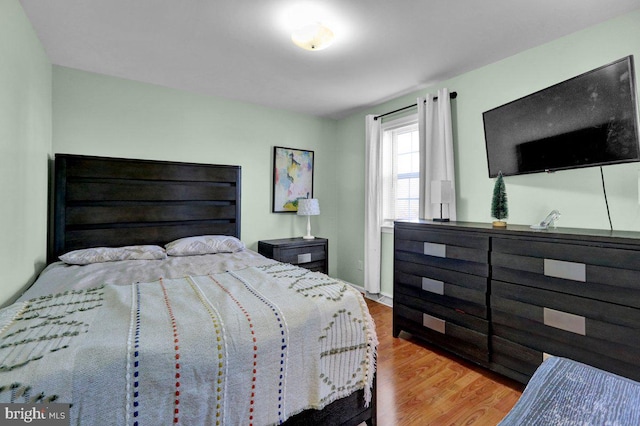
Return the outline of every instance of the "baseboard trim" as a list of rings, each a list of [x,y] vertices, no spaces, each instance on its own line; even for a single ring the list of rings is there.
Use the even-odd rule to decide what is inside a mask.
[[[342,280],[347,284],[353,287],[359,291],[364,294],[365,297],[369,299],[383,304],[390,307],[393,307],[393,297],[386,293],[381,293],[383,292],[377,294],[368,292],[364,288],[364,287]]]

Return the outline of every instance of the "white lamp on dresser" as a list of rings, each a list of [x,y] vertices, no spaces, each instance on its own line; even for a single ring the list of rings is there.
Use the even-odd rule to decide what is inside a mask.
[[[433,218],[433,221],[440,222],[447,222],[451,219],[447,218],[443,218],[443,204],[447,204],[451,203],[452,199],[452,181],[448,180],[438,180],[436,181],[431,181],[431,202],[434,204],[440,204],[440,218]]]
[[[297,214],[302,216],[307,215],[307,234],[302,238],[307,239],[314,239],[315,237],[311,235],[310,218],[311,215],[320,215],[320,209],[318,199],[309,198],[305,199],[298,199],[298,207]]]

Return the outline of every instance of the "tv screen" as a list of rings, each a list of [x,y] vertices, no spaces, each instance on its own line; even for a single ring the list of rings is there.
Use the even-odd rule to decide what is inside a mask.
[[[501,171],[504,176],[637,161],[640,161],[634,67],[632,55],[593,70],[483,113],[484,128],[489,172],[489,177],[496,177]]]

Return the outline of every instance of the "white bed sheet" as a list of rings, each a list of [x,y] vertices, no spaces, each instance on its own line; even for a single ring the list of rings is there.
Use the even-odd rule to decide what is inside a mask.
[[[190,256],[170,256],[166,259],[160,260],[131,260],[83,265],[68,265],[62,262],[55,262],[46,267],[32,286],[21,295],[18,301],[23,301],[42,296],[69,290],[78,290],[92,288],[105,284],[126,285],[150,282],[163,278],[180,278],[191,275],[198,276],[276,263],[276,261],[267,258],[253,251],[247,249],[240,252]]]

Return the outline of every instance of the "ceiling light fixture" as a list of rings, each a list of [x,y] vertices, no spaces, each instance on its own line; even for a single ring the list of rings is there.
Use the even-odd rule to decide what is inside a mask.
[[[319,22],[312,22],[302,26],[293,32],[291,36],[293,43],[302,48],[310,51],[321,50],[331,45],[334,39],[334,34],[332,30]]]

